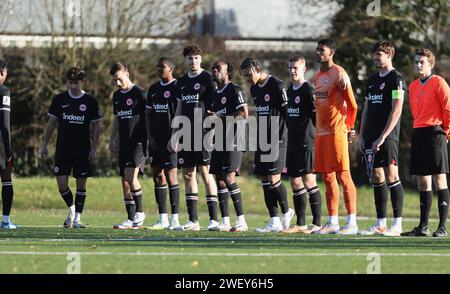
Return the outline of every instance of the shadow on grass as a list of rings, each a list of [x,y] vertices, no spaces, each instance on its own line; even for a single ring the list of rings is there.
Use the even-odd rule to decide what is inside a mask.
[[[83,246],[82,247],[96,245],[109,248],[118,247],[154,247],[177,248],[240,249],[250,249],[259,250],[264,249],[277,250],[277,249],[298,251],[305,250],[334,250],[338,249],[357,250],[379,249],[384,250],[397,249],[409,250],[420,249],[432,251],[450,250],[450,243],[448,239],[426,238],[391,238],[380,236],[369,236],[305,235],[261,234],[249,232],[243,233],[209,232],[205,231],[195,232],[152,231],[142,230],[114,230],[107,228],[91,228],[80,230],[57,228],[45,228],[35,227],[33,228],[23,228],[13,231],[0,231],[0,245],[39,245],[65,247]]]

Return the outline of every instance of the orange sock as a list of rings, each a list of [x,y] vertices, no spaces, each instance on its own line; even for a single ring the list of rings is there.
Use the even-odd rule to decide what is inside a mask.
[[[336,172],[337,177],[339,181],[343,187],[344,193],[344,198],[347,211],[347,215],[353,214],[356,213],[356,189],[351,176],[350,171],[338,171],[340,172]]]
[[[338,215],[339,201],[339,190],[338,183],[336,177],[336,173],[334,172],[330,172],[332,173],[323,173],[323,179],[325,183],[326,189],[325,193],[328,212],[329,216]]]

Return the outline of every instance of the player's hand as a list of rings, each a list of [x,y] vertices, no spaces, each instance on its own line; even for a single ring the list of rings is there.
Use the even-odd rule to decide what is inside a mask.
[[[6,166],[8,169],[12,169],[13,165],[13,156],[11,155],[7,157],[6,162]]]
[[[96,149],[94,148],[92,148],[89,154],[88,160],[91,162],[94,161],[94,160],[96,156]]]
[[[348,135],[348,143],[352,143],[353,141],[356,137],[356,131],[352,129],[352,130],[349,131],[347,135]]]
[[[372,147],[372,148],[374,152],[378,152],[379,151],[381,146],[385,141],[385,139],[381,137],[379,138],[375,141],[373,142]]]
[[[215,112],[214,112],[210,110],[206,110],[206,115],[211,116],[216,116]]]
[[[115,153],[117,148],[116,149],[116,145],[115,141],[110,141],[109,144],[109,150],[111,153]]]
[[[43,158],[43,160],[47,159],[48,153],[47,145],[46,144],[42,144],[40,147],[39,153],[42,160]]]
[[[207,136],[206,140],[207,144],[207,146],[205,146],[208,151],[211,150],[212,152],[213,148],[213,146],[214,132],[215,134],[214,130],[212,130],[208,132],[206,136]]]
[[[359,137],[359,150],[363,153],[364,153],[365,147],[365,143],[362,137],[360,135]]]
[[[178,151],[179,145],[178,140],[176,143],[172,144],[172,140],[169,140],[168,145],[167,143],[167,148],[170,153],[176,153]]]

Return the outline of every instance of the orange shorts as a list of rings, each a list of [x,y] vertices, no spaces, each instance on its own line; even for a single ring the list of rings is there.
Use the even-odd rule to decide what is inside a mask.
[[[348,138],[347,133],[343,133],[339,134],[325,135],[315,137],[315,160],[314,173],[326,173],[339,171],[350,170],[349,154],[348,147]]]

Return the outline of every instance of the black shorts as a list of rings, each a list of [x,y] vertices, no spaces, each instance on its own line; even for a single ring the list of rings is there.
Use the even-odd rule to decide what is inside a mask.
[[[398,165],[399,153],[399,144],[397,141],[391,140],[385,140],[385,141],[380,147],[380,151],[376,152],[374,157],[373,168],[376,168],[387,167],[391,165]]]
[[[211,159],[211,152],[205,151],[207,150],[199,151],[185,151],[181,150],[183,151],[178,152],[178,167],[181,168],[187,168],[199,166],[204,165],[210,165]]]
[[[125,168],[139,168],[141,173],[143,170],[145,164],[146,158],[143,147],[141,143],[139,143],[134,149],[124,148],[119,151],[119,162],[120,176],[123,177],[124,175]]]
[[[268,152],[264,152],[258,151],[255,152],[254,163],[255,165],[254,170],[254,174],[260,176],[264,176],[281,174],[285,168],[286,156],[286,150],[287,150],[286,146],[279,146],[279,152],[278,157],[273,161],[269,162],[265,162],[261,161],[261,156],[269,154]]]
[[[302,148],[299,150],[287,150],[286,160],[287,174],[290,177],[298,177],[303,176],[307,174],[311,174],[313,172],[314,162],[314,148]]]
[[[171,153],[166,149],[168,148],[162,148],[164,149],[153,152],[152,153],[150,157],[150,163],[151,167],[158,167],[164,169],[169,169],[176,168],[177,166],[177,153]]]
[[[221,175],[225,175],[229,173],[234,172],[238,175],[243,156],[243,152],[239,151],[219,151],[213,150],[211,156],[211,164],[209,172],[210,174]]]
[[[86,178],[92,176],[92,168],[89,161],[89,151],[85,152],[81,152],[76,154],[73,152],[63,152],[57,149],[55,154],[54,176],[69,176],[73,173],[73,178]]]
[[[411,145],[410,174],[413,175],[431,175],[448,173],[449,171],[447,144],[447,136],[440,126],[433,126],[435,127],[415,128],[413,129]]]

